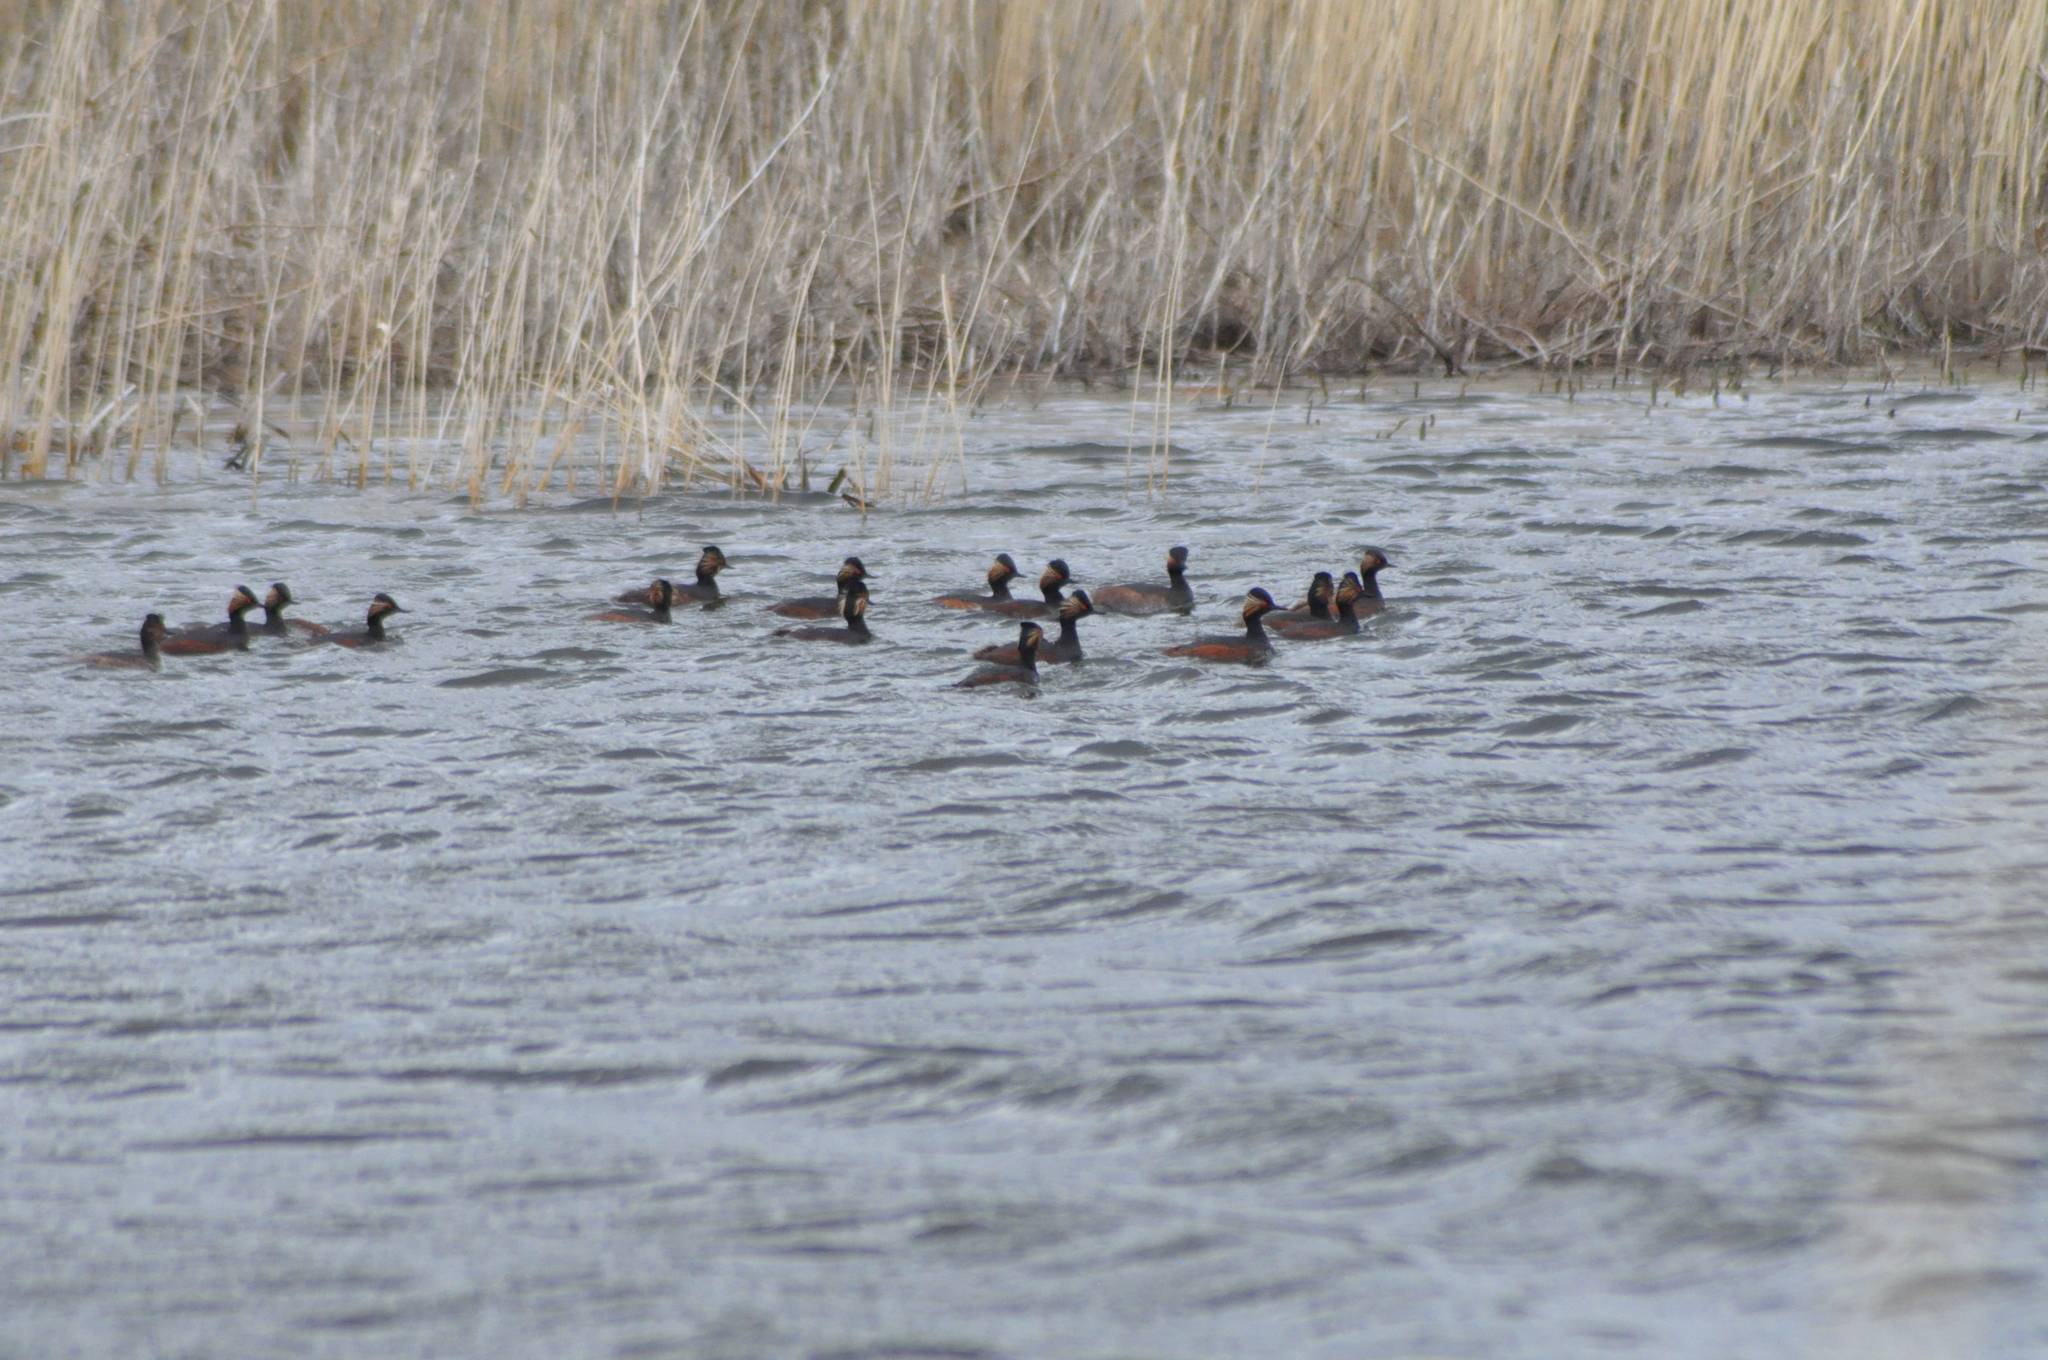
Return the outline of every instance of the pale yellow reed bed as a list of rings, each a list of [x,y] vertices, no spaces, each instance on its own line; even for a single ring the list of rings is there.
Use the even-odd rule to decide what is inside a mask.
[[[1234,384],[1381,365],[1831,363],[1952,345],[2022,347],[2048,340],[2048,5],[2029,0],[683,0],[289,0],[0,0],[0,455],[14,474],[163,472],[200,414],[232,409],[252,463],[281,419],[316,470],[517,494],[593,449],[617,489],[689,475],[773,487],[789,478],[809,413],[830,393],[877,415],[880,431],[851,456],[867,496],[926,491],[957,471],[957,423],[992,378],[1047,372],[1170,388],[1178,367],[1227,363]],[[416,455],[371,462],[396,429]]]

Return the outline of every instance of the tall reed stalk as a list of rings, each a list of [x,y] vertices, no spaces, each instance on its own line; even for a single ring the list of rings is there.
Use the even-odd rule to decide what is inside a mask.
[[[828,396],[862,413],[834,451],[859,499],[932,493],[959,470],[959,423],[997,373],[1029,371],[1163,388],[1222,353],[1243,382],[1387,364],[1849,362],[1942,345],[2042,346],[2048,333],[2048,5],[2032,0],[611,0],[0,0],[0,459],[20,474],[176,475],[207,413],[230,412],[247,462],[287,454],[305,473],[519,496],[600,473],[605,491],[643,490],[679,476],[774,490],[814,465]]]

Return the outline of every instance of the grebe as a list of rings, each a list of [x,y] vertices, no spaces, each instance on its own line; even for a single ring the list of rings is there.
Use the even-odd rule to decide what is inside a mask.
[[[986,574],[990,590],[989,595],[980,595],[969,592],[955,592],[937,597],[934,602],[944,607],[955,609],[978,609],[993,604],[1012,601],[1007,583],[1019,574],[1014,560],[1006,553],[999,553]]]
[[[955,688],[969,688],[1009,684],[1016,684],[1031,688],[1037,685],[1036,655],[1038,646],[1043,637],[1043,630],[1035,623],[1026,622],[1020,625],[1017,646],[1017,661],[1013,664],[986,664],[955,684]]]
[[[686,585],[671,585],[671,607],[694,603],[709,604],[719,602],[721,596],[716,577],[728,564],[724,553],[717,546],[706,546],[701,553],[695,568],[695,583]],[[615,602],[624,604],[653,605],[652,587],[625,591],[615,596]]]
[[[1357,573],[1348,572],[1336,590],[1337,617],[1327,621],[1304,621],[1274,625],[1282,637],[1290,641],[1324,639],[1356,634],[1361,630],[1354,606],[1364,593]]]
[[[1039,644],[1036,653],[1036,661],[1042,663],[1077,663],[1084,659],[1077,631],[1078,619],[1096,611],[1087,591],[1077,588],[1060,606],[1060,634],[1056,640]],[[1019,664],[1018,646],[1013,643],[986,646],[974,654],[976,659],[1001,664]]]
[[[81,658],[87,664],[111,668],[156,670],[160,668],[160,646],[167,632],[162,615],[151,612],[145,616],[140,629],[140,651],[94,654]]]
[[[384,619],[393,613],[406,612],[387,594],[381,592],[375,595],[367,612],[365,628],[361,631],[334,631],[324,635],[324,640],[344,647],[358,648],[376,645],[385,641]]]
[[[326,627],[305,620],[285,617],[285,609],[295,601],[285,582],[275,582],[268,589],[262,603],[265,619],[257,628],[266,635],[277,636],[289,635],[293,629],[316,636],[329,632]]]
[[[1264,588],[1255,588],[1247,594],[1243,608],[1245,631],[1243,635],[1212,635],[1199,638],[1194,642],[1166,649],[1166,655],[1191,657],[1210,661],[1251,663],[1263,660],[1273,652],[1271,642],[1260,621],[1275,606],[1272,597]]]
[[[1187,612],[1193,608],[1193,594],[1184,577],[1189,549],[1183,545],[1170,548],[1166,564],[1169,582],[1164,585],[1153,582],[1119,584],[1101,588],[1094,595],[1094,608],[1101,612],[1126,615],[1146,615],[1170,611]]]
[[[855,578],[850,582],[843,609],[844,627],[812,626],[778,629],[775,636],[801,640],[833,642],[847,644],[865,644],[872,638],[864,617],[869,600],[864,583]]]
[[[592,620],[620,623],[655,623],[666,624],[672,621],[671,609],[676,589],[666,578],[657,578],[643,593],[652,601],[648,607],[615,609],[592,615]]]
[[[160,648],[165,654],[182,655],[208,654],[247,649],[249,632],[244,614],[257,607],[257,599],[248,587],[238,585],[230,597],[227,623],[183,630],[162,640]]]
[[[785,599],[767,607],[768,611],[784,617],[796,619],[826,619],[843,615],[849,584],[871,579],[859,557],[847,557],[836,574],[837,592],[834,597],[812,596]]]

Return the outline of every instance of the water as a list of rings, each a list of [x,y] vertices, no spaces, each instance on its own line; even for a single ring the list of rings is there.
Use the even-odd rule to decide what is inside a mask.
[[[1077,395],[987,414],[969,427],[970,494],[862,519],[823,496],[777,506],[707,494],[479,511],[441,496],[234,482],[164,489],[10,484],[0,495],[0,705],[0,1356],[2012,1356],[2048,1352],[2048,1064],[2048,674],[2048,413],[2037,395],[1980,389],[1910,401],[1852,382],[1647,405],[1643,389],[1563,398],[1508,379],[1286,408],[1182,411],[1169,495],[1126,478],[1127,406]],[[947,688],[1007,626],[922,602],[979,580],[993,552],[1069,560],[1081,585],[1154,578],[1168,544],[1191,546],[1197,617],[1085,620],[1086,666],[1049,670],[1038,699]],[[211,619],[233,583],[290,582],[306,618],[348,621],[382,588],[411,610],[382,652],[274,645],[136,675],[86,671],[77,653],[128,645],[143,610]],[[1357,641],[1285,646],[1265,669],[1203,668],[1158,655],[1193,632],[1223,630],[1253,583],[1287,600],[1369,542],[1388,549],[1390,606]],[[761,603],[822,588],[848,551],[875,572],[871,648],[778,643]],[[729,605],[644,631],[585,622],[616,588],[687,568],[707,541],[729,553]]]

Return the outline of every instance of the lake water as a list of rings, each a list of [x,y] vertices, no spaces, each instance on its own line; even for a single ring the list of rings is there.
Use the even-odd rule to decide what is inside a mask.
[[[969,491],[865,518],[822,494],[773,504],[711,492],[498,508],[432,494],[212,478],[170,487],[8,483],[0,504],[0,1234],[0,1356],[985,1357],[2005,1357],[2048,1347],[2048,403],[1990,375],[1964,392],[1817,382],[1649,402],[1646,388],[1539,394],[1533,379],[1335,392],[1329,405],[1182,409],[1163,495],[1126,471],[1127,404],[1078,392],[991,409],[965,427]],[[1085,666],[1047,668],[1039,697],[948,688],[1015,626],[930,605],[1008,550],[1030,577],[1059,555],[1082,586],[1153,578],[1170,544],[1190,546],[1196,616],[1084,620]],[[407,607],[381,651],[281,644],[129,674],[83,668],[79,653],[129,647],[142,612],[210,621],[233,585],[289,581],[305,618],[356,622],[376,589]],[[1280,646],[1264,668],[1209,667],[1160,655],[1198,631],[1228,631],[1250,585],[1289,601],[1369,543],[1386,549],[1388,607],[1356,639]],[[763,603],[823,588],[848,552],[875,573],[869,648],[778,641]],[[587,621],[615,590],[688,569],[707,542],[727,552],[726,605],[641,630]]]

